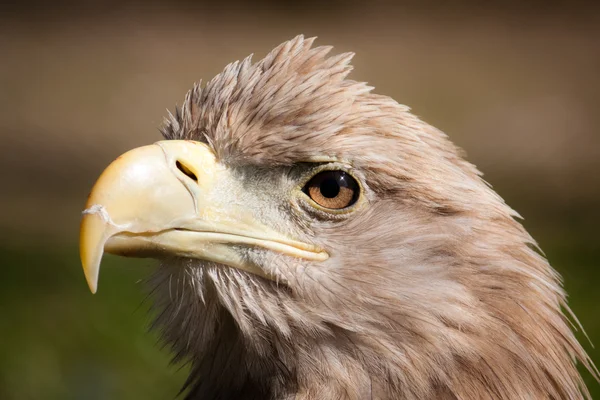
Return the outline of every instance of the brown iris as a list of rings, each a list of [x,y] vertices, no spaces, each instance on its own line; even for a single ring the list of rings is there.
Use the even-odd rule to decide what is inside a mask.
[[[309,197],[319,205],[325,208],[338,210],[348,207],[356,202],[359,192],[359,186],[355,179],[344,171],[333,170],[331,171],[323,171],[315,175],[306,185],[303,190]]]

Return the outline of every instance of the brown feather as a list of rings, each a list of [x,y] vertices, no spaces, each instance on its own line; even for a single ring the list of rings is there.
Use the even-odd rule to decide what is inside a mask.
[[[180,360],[191,361],[188,398],[347,399],[581,399],[590,397],[575,364],[580,362],[597,377],[597,371],[571,331],[565,294],[558,275],[537,251],[535,242],[514,218],[518,216],[481,178],[479,173],[441,131],[427,125],[389,97],[373,94],[368,85],[347,79],[352,53],[326,58],[329,47],[312,47],[313,40],[300,36],[277,47],[262,60],[252,65],[250,58],[231,64],[204,87],[197,85],[187,94],[183,107],[167,119],[163,131],[166,138],[200,140],[209,144],[222,162],[256,185],[292,181],[293,166],[327,156],[349,163],[364,185],[368,204],[350,217],[336,220],[308,219],[292,211],[279,215],[282,229],[330,250],[332,257],[325,263],[309,264],[252,250],[249,254],[282,277],[282,285],[237,270],[194,260],[173,260],[164,263],[153,278],[159,314],[157,322]],[[280,221],[264,210],[263,219]]]

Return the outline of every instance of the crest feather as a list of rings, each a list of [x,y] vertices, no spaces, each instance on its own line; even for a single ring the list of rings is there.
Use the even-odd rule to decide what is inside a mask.
[[[345,80],[352,69],[350,62],[354,54],[349,52],[327,58],[332,46],[311,47],[315,38],[306,39],[301,35],[278,46],[259,62],[252,64],[250,56],[241,61],[233,62],[203,87],[198,83],[187,93],[181,110],[169,115],[162,129],[163,135],[168,139],[193,139],[209,143],[221,159],[230,161],[235,158],[249,158],[273,145],[273,140],[280,142],[308,135],[327,134],[331,135],[340,130],[346,120],[351,120],[351,106],[357,96],[369,92],[372,88],[363,83]],[[276,137],[271,135],[276,130]]]

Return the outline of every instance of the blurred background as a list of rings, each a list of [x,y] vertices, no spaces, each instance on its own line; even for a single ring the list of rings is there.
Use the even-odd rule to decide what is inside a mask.
[[[524,223],[543,248],[552,264],[563,275],[571,304],[593,343],[600,345],[600,246],[598,226],[600,218],[600,11],[589,2],[449,2],[417,1],[401,3],[336,1],[270,2],[94,1],[71,2],[61,1],[1,3],[0,14],[0,399],[174,399],[185,377],[186,367],[169,365],[169,351],[156,345],[155,333],[146,333],[150,319],[141,280],[149,274],[154,263],[105,257],[97,296],[90,295],[80,267],[77,248],[80,213],[90,188],[103,168],[123,151],[161,139],[158,130],[167,109],[174,109],[195,80],[211,78],[230,62],[254,52],[256,61],[278,44],[300,33],[318,37],[317,44],[335,45],[334,52],[355,51],[353,79],[368,81],[379,92],[410,106],[417,115],[441,129],[468,152],[468,159],[478,165],[494,188],[525,218]],[[600,352],[578,334],[592,358],[600,365]],[[584,374],[594,397],[600,398],[600,385]]]

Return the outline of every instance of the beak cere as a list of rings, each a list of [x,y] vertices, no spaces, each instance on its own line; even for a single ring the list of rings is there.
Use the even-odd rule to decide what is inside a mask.
[[[268,278],[269,274],[243,257],[235,245],[258,246],[290,256],[316,261],[322,261],[328,258],[328,254],[310,245],[290,239],[260,223],[249,210],[217,194],[224,189],[218,186],[231,181],[227,168],[217,162],[214,154],[208,146],[200,142],[172,140],[159,142],[129,151],[118,158],[106,168],[92,189],[83,212],[80,234],[80,256],[86,278],[92,294],[96,292],[100,264],[104,251],[115,254],[134,257],[149,257],[178,256],[208,260],[244,270]],[[224,188],[230,191],[237,188]]]

